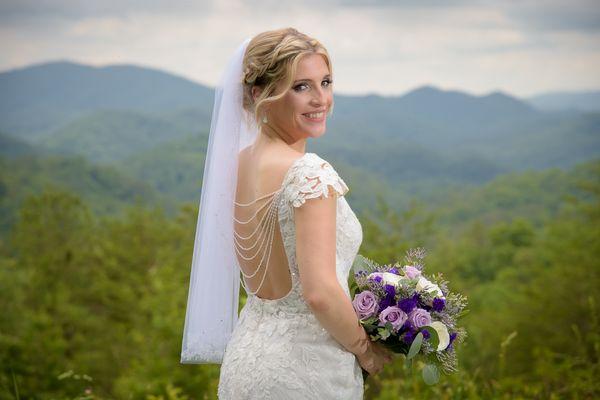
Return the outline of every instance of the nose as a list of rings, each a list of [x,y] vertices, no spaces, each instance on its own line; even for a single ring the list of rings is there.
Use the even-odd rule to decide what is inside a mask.
[[[320,87],[317,87],[313,92],[312,100],[315,105],[319,106],[325,104],[325,103],[327,99],[327,94],[326,90]]]

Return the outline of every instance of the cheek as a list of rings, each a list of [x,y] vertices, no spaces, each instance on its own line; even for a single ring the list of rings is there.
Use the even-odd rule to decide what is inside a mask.
[[[290,99],[289,106],[289,110],[293,113],[297,115],[301,114],[306,108],[306,105],[307,101],[306,101],[299,96],[294,96],[294,97]]]

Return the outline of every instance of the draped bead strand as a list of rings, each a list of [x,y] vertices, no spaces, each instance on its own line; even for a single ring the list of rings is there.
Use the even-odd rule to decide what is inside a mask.
[[[241,281],[242,285],[247,293],[254,295],[260,290],[266,278],[272,247],[272,241],[278,215],[278,209],[280,189],[248,203],[233,202],[239,206],[248,206],[254,204],[258,201],[270,197],[270,199],[258,208],[254,214],[247,221],[242,221],[234,217],[235,222],[243,225],[247,224],[257,217],[258,213],[268,205],[268,209],[262,216],[257,226],[251,234],[247,236],[243,236],[239,234],[234,230],[234,241],[236,253],[244,260],[253,260],[259,253],[264,244],[269,250],[264,253],[254,272],[250,274],[246,274],[241,267],[240,269],[244,278]],[[266,257],[266,261],[263,275],[256,291],[249,290],[245,283],[246,278],[252,278],[258,273]],[[252,246],[245,247],[239,242],[242,240],[250,240],[260,229],[260,233]],[[258,245],[260,240],[260,244],[255,254],[250,257],[248,257],[241,253],[241,250],[248,251],[252,249]]]

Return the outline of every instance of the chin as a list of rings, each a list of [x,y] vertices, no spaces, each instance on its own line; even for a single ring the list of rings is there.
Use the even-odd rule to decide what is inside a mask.
[[[321,129],[316,129],[312,128],[314,129],[305,129],[302,135],[308,138],[317,138],[322,136],[325,134],[326,130],[325,128]]]
[[[326,131],[326,125],[327,124],[323,123],[319,125],[313,124],[309,125],[305,124],[302,124],[302,131],[304,136],[309,137],[316,138],[320,137],[324,135]]]
[[[304,115],[300,115],[297,121],[298,126],[303,132],[306,137],[317,138],[324,135],[327,128],[327,116],[324,116],[322,120],[317,122],[308,120],[306,118]]]
[[[325,135],[326,130],[322,130],[324,131],[321,131],[312,135],[313,138],[317,138],[322,136]]]

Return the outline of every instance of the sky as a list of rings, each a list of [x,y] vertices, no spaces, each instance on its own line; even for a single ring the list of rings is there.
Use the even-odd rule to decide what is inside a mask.
[[[397,96],[424,85],[482,95],[498,90],[521,98],[553,91],[587,91],[600,89],[600,0],[472,1],[435,0],[403,1],[313,0],[290,2],[271,0],[234,1],[76,0],[0,0],[0,72],[45,62],[65,60],[96,66],[127,64],[160,69],[211,87],[215,86],[228,59],[243,40],[266,30],[291,27],[316,38],[324,44],[332,58],[334,91],[341,94]]]

